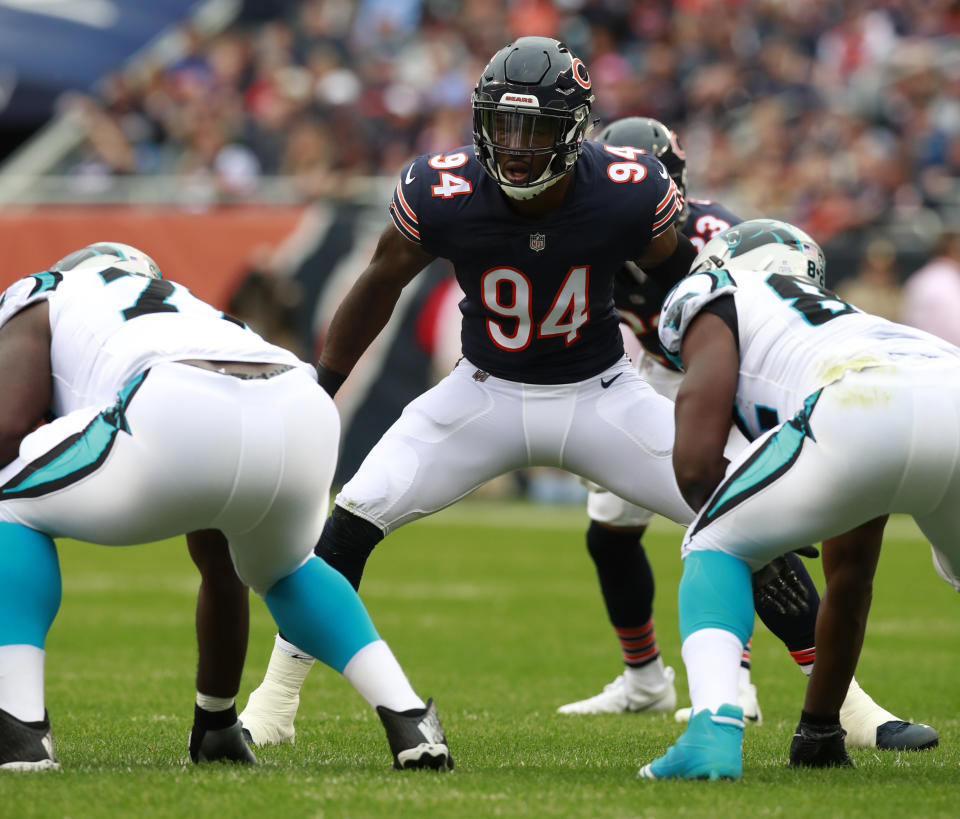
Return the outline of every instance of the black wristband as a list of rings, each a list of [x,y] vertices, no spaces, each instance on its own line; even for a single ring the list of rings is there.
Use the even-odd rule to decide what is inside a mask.
[[[318,362],[316,366],[319,384],[331,397],[335,396],[337,391],[347,378],[347,376],[333,370]]]

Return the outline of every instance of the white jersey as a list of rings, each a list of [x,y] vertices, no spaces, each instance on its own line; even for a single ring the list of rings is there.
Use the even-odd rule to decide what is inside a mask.
[[[46,271],[32,275],[13,283],[0,298],[0,328],[22,309],[40,301],[48,301],[51,333],[51,363],[53,374],[52,412],[59,417],[81,407],[101,406],[114,400],[119,390],[137,374],[164,360],[203,359],[290,364],[313,373],[313,367],[295,357],[291,352],[271,344],[239,322],[193,296],[185,287],[164,279],[152,279],[108,267],[103,270],[76,270],[63,273]]]
[[[736,333],[740,356],[735,420],[751,440],[792,416],[803,404],[805,399],[822,387],[841,379],[848,372],[892,365],[903,356],[937,359],[960,356],[960,349],[932,335],[862,312],[810,280],[762,271],[727,271],[720,269],[691,275],[680,281],[668,295],[662,311],[659,332],[663,346],[678,362],[683,337],[692,322],[705,306],[728,294],[732,296],[736,317],[725,317]]]

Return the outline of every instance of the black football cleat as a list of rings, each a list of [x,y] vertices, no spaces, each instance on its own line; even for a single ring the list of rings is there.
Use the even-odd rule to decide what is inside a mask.
[[[398,712],[379,705],[376,710],[385,728],[389,745],[394,759],[393,768],[398,769],[420,769],[453,770],[454,764],[439,718],[435,704],[431,697],[424,708]]]
[[[18,771],[61,770],[54,749],[48,713],[44,711],[44,720],[37,722],[23,722],[0,708],[0,769]]]
[[[906,750],[919,751],[937,747],[939,743],[939,736],[937,730],[926,724],[895,720],[881,724],[876,730],[877,749],[902,751]]]
[[[222,712],[210,712],[195,706],[194,722],[189,739],[189,751],[191,760],[195,763],[220,761],[254,765],[258,762],[244,737],[241,724],[237,718],[235,706]]]
[[[817,768],[834,767],[856,767],[846,751],[844,739],[846,733],[838,723],[833,725],[814,725],[801,721],[798,725],[790,744],[789,767],[813,767]]]

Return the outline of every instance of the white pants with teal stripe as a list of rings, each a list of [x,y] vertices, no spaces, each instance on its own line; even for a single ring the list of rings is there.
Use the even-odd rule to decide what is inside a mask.
[[[886,513],[910,513],[932,544],[934,564],[940,576],[960,591],[960,362],[956,359],[903,358],[898,366],[854,371],[809,397],[805,406],[795,417],[762,436],[729,465],[725,479],[688,529],[683,544],[683,556],[699,551],[719,551],[741,558],[753,571],[789,550],[845,532]]]
[[[226,535],[239,576],[261,595],[308,559],[325,522],[339,439],[339,419],[332,401],[308,374],[298,368],[267,379],[242,379],[178,363],[159,364],[127,384],[114,405],[77,411],[38,429],[23,441],[19,458],[0,471],[0,521],[15,522],[48,534],[108,545],[124,545],[154,541],[199,529],[216,528]]]

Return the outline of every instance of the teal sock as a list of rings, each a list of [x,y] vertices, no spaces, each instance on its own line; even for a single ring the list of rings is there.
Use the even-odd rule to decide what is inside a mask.
[[[267,592],[264,599],[281,632],[287,640],[314,657],[341,672],[357,651],[380,638],[360,598],[345,577],[320,558],[312,556],[295,571],[272,586]]]
[[[693,551],[686,556],[678,593],[678,611],[681,636],[683,641],[693,632],[707,628],[717,628],[732,632],[745,645],[752,634],[754,617],[753,599],[750,567],[743,561],[726,553],[714,551]]]
[[[53,540],[47,535],[19,524],[0,522],[0,633],[0,645],[27,644],[43,649],[46,636],[59,608],[61,597],[61,578],[57,553]]]

